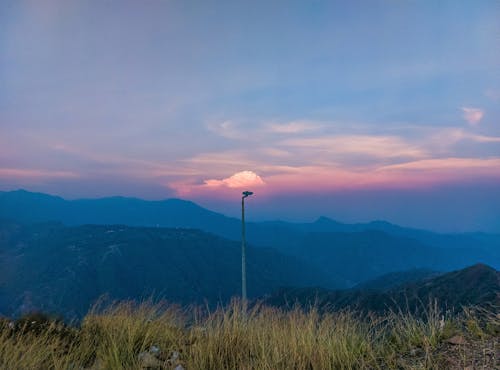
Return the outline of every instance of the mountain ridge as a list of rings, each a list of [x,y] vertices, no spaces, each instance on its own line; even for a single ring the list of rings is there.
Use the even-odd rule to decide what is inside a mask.
[[[409,263],[403,264],[399,263],[387,270],[382,266],[372,265],[367,257],[367,253],[357,254],[366,268],[365,280],[392,271],[415,268],[430,268],[442,271],[449,271],[479,262],[491,264],[496,268],[500,268],[500,236],[485,234],[478,235],[460,234],[438,234],[422,230],[404,228],[384,221],[376,221],[366,224],[343,224],[323,216],[312,223],[289,223],[282,221],[247,222],[247,241],[257,247],[269,247],[288,255],[316,262],[323,265],[322,269],[334,275],[337,273],[328,265],[328,260],[318,255],[318,245],[322,245],[321,253],[333,256],[332,250],[338,249],[341,244],[350,243],[353,249],[382,248],[383,238],[396,252],[403,249],[414,255],[416,250],[420,264],[412,265],[407,257],[401,254],[401,260]],[[68,225],[97,224],[122,224],[133,226],[156,227],[181,227],[202,230],[233,241],[241,241],[241,221],[206,209],[190,201],[175,199],[160,201],[147,201],[135,198],[114,197],[110,198],[74,200],[68,201],[58,197],[24,191],[0,193],[0,217],[30,222],[60,221]],[[351,277],[353,285],[362,281],[358,278]],[[319,233],[323,233],[323,240],[315,241]],[[426,261],[438,261],[434,264],[430,264]],[[345,262],[338,267],[345,268]]]
[[[23,225],[7,222],[0,225],[0,313],[9,314],[37,309],[48,311],[62,310],[70,315],[79,316],[85,314],[91,305],[103,294],[108,294],[111,299],[146,299],[151,295],[163,297],[174,302],[186,304],[207,302],[211,305],[228,301],[232,297],[241,293],[241,244],[199,230],[176,228],[131,227],[123,225],[99,225],[67,226],[55,223]],[[297,259],[267,248],[255,248],[249,245],[247,255],[249,297],[256,297],[284,284],[297,284],[304,286],[317,284],[334,286],[338,284],[325,274]]]
[[[327,230],[332,231],[332,227],[336,226],[342,231],[375,230],[387,231],[388,229],[397,230],[401,230],[405,232],[425,233],[443,235],[458,235],[481,234],[492,235],[500,237],[500,233],[489,233],[480,231],[453,233],[447,233],[431,231],[417,228],[401,226],[397,224],[384,220],[373,220],[368,222],[354,223],[346,223],[338,221],[324,215],[320,215],[314,220],[310,222],[292,222],[277,220],[249,222],[249,224],[278,224],[283,226],[296,227],[327,227]],[[235,221],[239,221],[239,219],[234,217],[226,216],[222,214],[205,208],[190,200],[178,198],[168,198],[157,200],[147,200],[136,197],[122,196],[110,196],[95,198],[87,198],[67,199],[57,195],[48,194],[41,192],[34,192],[22,189],[7,191],[0,191],[0,203],[13,195],[18,200],[25,200],[26,197],[32,199],[38,197],[44,200],[51,200],[76,204],[81,203],[104,202],[112,200],[137,202],[143,204],[154,204],[158,205],[172,203],[186,205],[211,214],[221,216],[227,219]],[[31,222],[35,221],[30,219]]]
[[[362,290],[358,289],[338,290],[331,290],[319,287],[313,288],[301,288],[283,287],[264,298],[264,303],[274,306],[286,308],[291,308],[298,304],[303,307],[315,306],[323,310],[340,310],[348,308],[368,312],[405,311],[425,313],[428,305],[437,304],[443,312],[447,310],[458,310],[463,306],[478,306],[495,311],[500,307],[500,271],[484,264],[476,264],[466,268],[414,281],[403,283],[387,290]]]

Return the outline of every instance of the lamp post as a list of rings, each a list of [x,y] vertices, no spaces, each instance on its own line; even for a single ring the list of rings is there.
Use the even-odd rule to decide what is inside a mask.
[[[244,207],[245,203],[244,202],[245,198],[253,194],[253,192],[249,191],[244,191],[242,194],[242,299],[244,306],[247,301],[247,295],[246,272],[246,247],[245,242],[246,244],[245,235],[245,214]]]

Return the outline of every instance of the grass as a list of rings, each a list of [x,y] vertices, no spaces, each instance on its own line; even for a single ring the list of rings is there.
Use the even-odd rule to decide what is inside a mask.
[[[383,315],[363,315],[349,311],[323,313],[314,308],[304,310],[298,307],[290,311],[258,305],[245,311],[237,300],[214,311],[198,308],[182,309],[164,304],[121,302],[102,309],[97,308],[91,311],[78,326],[68,326],[57,320],[41,315],[26,316],[14,324],[6,320],[0,321],[0,368],[12,370],[21,369],[137,369],[145,368],[173,369],[180,365],[185,369],[424,369],[463,368],[470,365],[481,368],[494,368],[498,365],[500,317],[490,312],[467,309],[460,315],[444,318],[434,304],[430,306],[426,315],[417,317],[408,313],[394,312]],[[453,336],[460,336],[467,343],[460,345],[447,344],[447,340]]]

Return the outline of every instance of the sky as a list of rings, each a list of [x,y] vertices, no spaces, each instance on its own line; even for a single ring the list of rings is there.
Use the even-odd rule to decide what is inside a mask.
[[[408,226],[444,231],[500,231],[500,1],[456,1],[391,0],[379,1],[219,1],[151,0],[136,1],[0,0],[0,190],[25,189],[59,195],[69,199],[121,195],[147,199],[184,198],[229,215],[238,215],[241,190],[254,190],[248,209],[250,219],[313,220],[321,214],[347,223],[382,219]]]

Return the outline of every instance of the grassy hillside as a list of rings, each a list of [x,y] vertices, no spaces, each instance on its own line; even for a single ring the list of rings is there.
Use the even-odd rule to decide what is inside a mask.
[[[181,311],[171,306],[144,304],[138,305],[125,302],[103,310],[89,313],[79,327],[69,327],[60,322],[47,320],[42,316],[29,316],[15,322],[0,320],[0,368],[5,369],[185,369],[215,370],[228,369],[457,369],[472,368],[493,369],[499,366],[499,345],[500,323],[499,316],[488,312],[467,309],[455,316],[444,316],[431,305],[423,319],[408,314],[362,315],[349,311],[321,314],[315,309],[304,311],[298,308],[288,311],[256,305],[246,315],[238,302],[211,312],[195,309]]]

